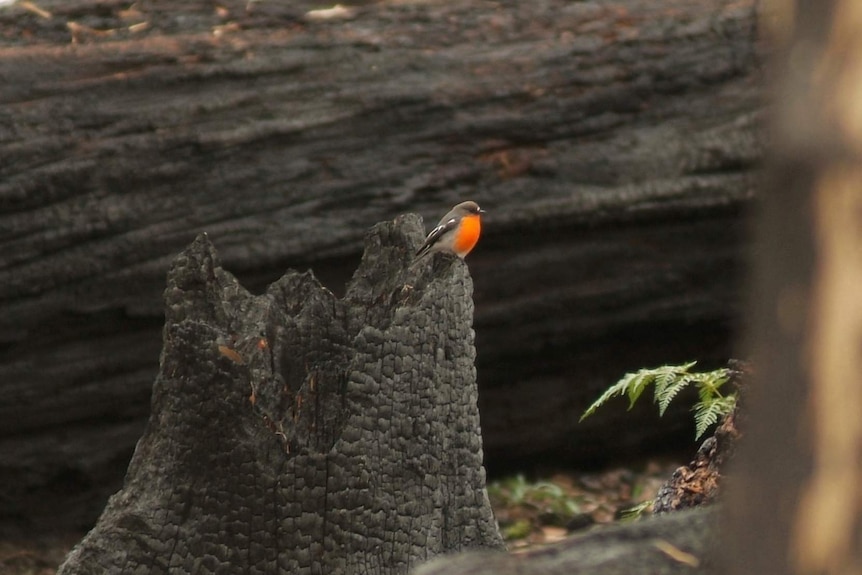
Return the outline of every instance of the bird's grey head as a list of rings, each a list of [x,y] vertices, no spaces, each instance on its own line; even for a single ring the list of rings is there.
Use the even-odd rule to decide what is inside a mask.
[[[481,209],[478,204],[474,201],[465,201],[455,206],[453,210],[461,214],[478,214],[485,213],[485,210]]]

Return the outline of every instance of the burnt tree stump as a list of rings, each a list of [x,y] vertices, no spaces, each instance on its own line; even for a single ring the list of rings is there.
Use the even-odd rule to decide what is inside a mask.
[[[529,2],[362,3],[326,19],[309,3],[186,0],[130,3],[113,0],[43,0],[0,8],[0,473],[0,534],[90,527],[109,493],[115,492],[147,418],[163,319],[160,295],[171,256],[205,230],[216,239],[223,262],[252,290],[262,289],[288,268],[309,269],[339,296],[360,258],[363,234],[371,224],[410,211],[435,219],[456,202],[472,197],[489,210],[484,237],[470,258],[475,284],[478,367],[486,454],[501,467],[540,458],[564,465],[644,453],[649,449],[691,439],[690,417],[684,405],[658,423],[651,409],[608,410],[578,426],[578,415],[604,388],[626,372],[650,365],[694,359],[720,366],[731,354],[744,250],[742,214],[754,194],[761,151],[760,52],[754,0],[622,0],[613,3],[552,0]]]
[[[175,260],[168,277],[163,351],[153,393],[152,414],[129,467],[123,489],[111,498],[97,525],[69,557],[60,572],[65,575],[109,572],[328,573],[406,573],[411,566],[441,553],[471,548],[503,548],[485,488],[474,362],[472,283],[465,263],[445,254],[409,265],[423,235],[419,217],[407,216],[372,229],[367,251],[343,299],[338,299],[309,273],[289,272],[257,297],[252,295],[218,264],[213,246],[203,234]]]

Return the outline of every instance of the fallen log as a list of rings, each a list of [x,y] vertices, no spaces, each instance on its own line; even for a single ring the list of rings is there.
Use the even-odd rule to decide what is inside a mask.
[[[718,508],[706,507],[672,513],[631,523],[602,527],[556,544],[517,555],[483,552],[471,552],[435,559],[415,570],[412,575],[566,575],[573,574],[606,575],[689,575],[693,573],[715,573],[716,567]]]

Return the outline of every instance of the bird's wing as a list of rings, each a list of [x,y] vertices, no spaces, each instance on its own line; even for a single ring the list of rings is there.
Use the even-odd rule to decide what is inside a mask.
[[[443,235],[457,226],[458,220],[457,218],[453,217],[437,225],[428,235],[424,243],[416,253],[417,256],[424,255]]]

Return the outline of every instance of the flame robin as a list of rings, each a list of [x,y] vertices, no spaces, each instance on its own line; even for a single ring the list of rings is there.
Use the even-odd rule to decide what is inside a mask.
[[[438,224],[428,235],[422,246],[416,253],[416,260],[432,252],[445,251],[452,253],[463,259],[474,247],[478,241],[481,230],[481,214],[485,213],[475,201],[465,201],[455,206],[442,218]]]

